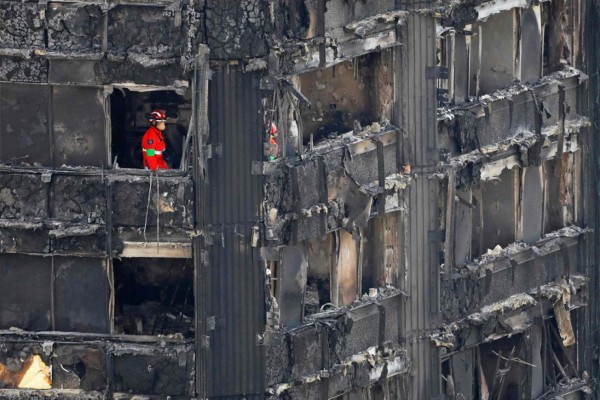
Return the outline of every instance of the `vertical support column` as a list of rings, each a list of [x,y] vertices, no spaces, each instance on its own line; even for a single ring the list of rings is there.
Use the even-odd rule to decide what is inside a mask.
[[[262,177],[251,174],[253,161],[263,161],[263,145],[265,129],[263,98],[265,94],[260,89],[260,72],[244,73],[240,66],[222,65],[216,67],[211,79],[207,105],[211,131],[205,141],[213,147],[222,149],[205,162],[205,168],[199,178],[202,184],[197,193],[203,202],[200,212],[199,232],[203,233],[203,246],[199,255],[195,254],[200,292],[197,297],[202,298],[201,313],[198,317],[198,349],[201,353],[204,381],[203,398],[230,398],[263,399],[265,390],[265,359],[264,336],[266,321],[265,288],[265,266],[253,257],[252,237],[255,227],[261,219],[261,202],[264,197]],[[202,149],[196,154],[203,154]]]
[[[597,231],[597,227],[600,226],[600,203],[596,200],[600,194],[600,139],[598,135],[598,124],[600,120],[600,114],[596,102],[599,91],[600,51],[600,32],[597,28],[597,23],[600,17],[600,10],[594,1],[588,0],[581,3],[585,17],[586,15],[582,48],[588,53],[584,56],[586,72],[589,76],[588,92],[581,96],[584,100],[582,106],[592,123],[590,128],[583,130],[582,165],[583,199],[584,226],[596,229],[593,237],[585,244],[585,270],[589,275],[590,279],[589,304],[587,317],[588,321],[586,325],[588,343],[596,343],[593,352],[580,345],[580,356],[585,367],[590,369],[591,376],[595,379],[599,378],[600,364],[598,360],[590,356],[598,351],[598,346],[600,333],[597,328],[600,318],[600,308],[598,304],[598,295],[600,288],[600,282],[597,261],[600,256],[600,236]]]
[[[193,134],[192,142],[194,158],[189,161],[193,168],[195,199],[195,218],[194,225],[196,232],[204,232],[204,237],[197,236],[192,239],[194,270],[195,325],[196,379],[195,391],[197,396],[201,398],[206,398],[206,337],[207,331],[204,295],[206,291],[207,282],[204,263],[205,257],[204,247],[206,243],[206,218],[204,214],[205,199],[209,185],[205,175],[205,161],[203,155],[203,146],[209,133],[208,128],[208,113],[207,108],[208,86],[208,48],[204,47],[199,48],[199,53],[196,60],[192,83]]]
[[[412,369],[408,398],[428,399],[438,397],[440,393],[440,363],[439,352],[426,336],[425,332],[435,326],[439,317],[439,256],[440,246],[438,200],[439,182],[427,177],[437,167],[436,80],[426,78],[426,68],[436,66],[436,46],[435,21],[433,17],[411,14],[403,31],[404,45],[396,49],[395,122],[403,131],[400,155],[402,165],[410,164],[414,180],[408,191],[408,214],[406,220],[406,242],[407,260],[404,272],[401,276],[401,286],[409,295],[403,302],[401,318],[401,343],[407,347]]]

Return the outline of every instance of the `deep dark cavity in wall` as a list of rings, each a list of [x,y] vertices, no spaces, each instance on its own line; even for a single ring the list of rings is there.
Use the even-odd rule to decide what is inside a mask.
[[[565,0],[561,0],[549,3],[544,3],[544,13],[546,20],[544,31],[543,60],[543,71],[544,75],[548,74],[561,69],[562,65],[569,63],[571,54],[568,44],[567,19],[568,11],[568,7]]]
[[[121,260],[114,260],[115,312],[115,330],[120,333],[138,335],[162,335],[177,334],[186,337],[193,337],[194,298],[193,287],[193,266],[191,260],[185,259],[150,258],[125,258]]]
[[[518,400],[525,396],[524,389],[528,374],[528,367],[526,364],[517,362],[516,360],[525,360],[529,358],[529,353],[526,343],[526,337],[522,334],[518,334],[508,338],[502,339],[489,343],[485,343],[480,346],[479,353],[483,377],[480,381],[480,394],[487,390],[492,398],[512,400]],[[485,390],[482,386],[486,385]]]
[[[315,142],[322,139],[334,137],[354,130],[358,132],[364,127],[387,117],[385,111],[392,96],[390,76],[386,74],[387,70],[382,59],[382,53],[373,53],[340,63],[328,68],[309,72],[299,75],[300,85],[300,90],[311,102],[311,108],[304,107],[302,114],[303,137],[305,146],[309,141],[312,134]]]
[[[141,143],[142,137],[150,125],[148,115],[152,110],[159,109],[164,110],[168,118],[164,133],[167,144],[167,149],[164,156],[170,168],[179,168],[182,154],[183,145],[191,117],[191,101],[189,91],[183,96],[172,90],[159,90],[147,92],[140,92],[122,88],[116,88],[110,96],[111,103],[112,147],[112,160],[116,162],[120,168],[142,168],[142,158]]]

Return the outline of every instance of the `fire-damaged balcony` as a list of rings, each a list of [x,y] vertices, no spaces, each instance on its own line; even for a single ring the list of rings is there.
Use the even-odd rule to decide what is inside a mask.
[[[449,395],[462,395],[469,399],[488,392],[499,398],[543,398],[581,391],[591,393],[590,378],[576,367],[590,356],[580,342],[586,336],[586,327],[579,322],[586,318],[586,307],[590,291],[587,265],[579,262],[589,250],[591,231],[573,227],[568,227],[549,234],[532,245],[514,244],[502,250],[481,257],[442,279],[442,311],[445,323],[438,333],[431,335],[432,342],[443,350],[442,373],[445,381],[444,392]]]
[[[396,174],[396,129],[390,126],[380,128],[381,132],[366,131],[356,135],[351,132],[336,139],[327,139],[300,157],[288,158],[282,163],[262,165],[270,169],[266,181],[266,194],[263,206],[265,218],[265,246],[255,249],[256,256],[267,262],[270,276],[272,301],[270,311],[274,315],[271,324],[289,327],[297,326],[305,316],[316,314],[328,303],[340,306],[349,304],[364,293],[389,285],[398,285],[403,256],[404,197],[402,193],[411,180],[410,174]],[[259,229],[257,229],[255,245],[259,244]]]
[[[317,2],[309,7],[309,23],[305,38],[290,38],[277,41],[273,47],[269,56],[270,63],[269,68],[278,76],[289,76],[303,72],[332,66],[342,61],[351,59],[365,54],[399,45],[400,39],[398,32],[399,26],[405,22],[408,12],[395,10],[393,1],[382,1],[361,7],[360,3],[354,3],[350,6],[344,1],[337,0],[328,2],[325,10],[325,2]]]
[[[401,318],[400,309],[401,293],[393,288],[372,296],[366,296],[347,307],[328,311],[308,318],[302,326],[285,332],[267,331],[265,339],[267,363],[267,391],[274,399],[285,398],[329,398],[348,393],[369,392],[379,385],[380,379],[395,378],[409,370],[409,362],[405,351],[398,346],[398,319]]]
[[[0,193],[0,250],[4,253],[21,253],[43,255],[72,255],[93,257],[136,256],[191,257],[191,243],[190,236],[193,230],[192,183],[189,176],[173,176],[169,178],[167,173],[159,178],[159,184],[162,188],[157,199],[156,182],[154,177],[154,188],[150,187],[149,174],[125,175],[108,171],[104,173],[97,172],[37,170],[18,170],[5,168],[0,174],[2,185]]]
[[[587,76],[581,72],[573,69],[568,69],[547,76],[536,82],[529,85],[517,85],[483,96],[477,100],[464,103],[445,109],[438,113],[438,126],[440,146],[453,156],[459,153],[463,154],[476,150],[480,150],[503,141],[517,134],[527,131],[539,135],[543,133],[555,133],[556,129],[570,125],[577,129],[586,125],[585,120],[581,120],[581,116],[585,114],[582,109],[583,91]]]
[[[14,331],[0,331],[2,346],[0,358],[0,368],[2,372],[0,395],[3,399],[48,398],[101,400],[110,392],[113,399],[132,399],[141,396],[150,399],[168,398],[177,399],[188,399],[193,396],[194,369],[194,350],[193,341],[183,342],[166,338],[116,336],[72,333],[67,336],[46,332],[33,334]]]
[[[546,398],[578,392],[591,393],[590,377],[580,367],[590,362],[582,341],[589,333],[583,321],[588,317],[587,300],[590,295],[588,281],[592,273],[586,261],[592,247],[590,229],[584,228],[589,205],[584,199],[590,194],[583,188],[586,174],[583,153],[588,145],[590,123],[583,108],[586,76],[578,70],[566,68],[526,85],[515,85],[438,112],[439,145],[445,152],[445,172],[434,175],[442,180],[444,189],[440,209],[440,225],[444,233],[441,279],[442,328],[431,336],[433,343],[442,349],[442,391],[447,395],[468,398]]]
[[[387,212],[398,211],[403,207],[402,191],[411,181],[408,166],[406,174],[397,173],[396,152],[397,130],[391,126],[379,128],[381,132],[370,132],[371,127],[356,135],[352,132],[337,139],[326,140],[320,145],[315,145],[312,151],[296,159],[286,159],[286,163],[266,167],[273,168],[266,180],[266,194],[263,206],[267,218],[265,230],[267,243],[272,246],[285,245],[318,238],[343,227],[350,232],[358,233],[358,228],[366,228],[368,220],[377,215],[382,216]],[[287,189],[281,192],[279,185]]]
[[[505,97],[504,92],[498,92],[483,101],[458,106],[449,113],[441,112],[438,119],[441,142],[447,153],[447,174],[444,178],[446,186],[442,225],[445,230],[445,270],[450,271],[453,266],[463,264],[499,246],[504,247],[516,241],[534,242],[546,234],[571,224],[582,225],[584,211],[582,184],[583,175],[581,155],[590,121],[581,116],[580,72],[568,71],[546,77],[539,84]],[[520,99],[518,108],[512,104],[516,98]]]

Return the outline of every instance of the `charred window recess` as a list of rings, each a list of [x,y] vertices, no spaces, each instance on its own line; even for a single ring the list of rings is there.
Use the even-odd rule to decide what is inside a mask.
[[[438,100],[442,106],[448,103],[457,104],[468,100],[469,94],[469,55],[472,33],[469,29],[465,29],[461,31],[456,31],[452,30],[444,33],[438,40],[438,66],[445,68],[445,73],[447,73],[447,79],[442,79],[438,78]]]
[[[308,269],[304,301],[304,314],[309,315],[321,311],[331,306],[341,307],[349,304],[363,295],[376,296],[380,287],[398,286],[401,267],[404,256],[402,212],[394,212],[381,217],[372,219],[364,232],[354,235],[344,230],[331,233],[323,240],[314,240],[307,243],[307,259]]]
[[[543,74],[546,75],[559,70],[565,65],[572,65],[577,67],[581,64],[580,39],[580,28],[581,23],[578,18],[580,13],[578,1],[562,0],[550,3],[541,3],[542,33],[543,31]]]
[[[114,329],[116,333],[135,335],[173,335],[177,337],[188,338],[193,337],[194,333],[193,321],[194,317],[193,268],[191,260],[185,259],[151,258],[124,258],[113,262],[115,297],[115,318]]]
[[[308,273],[304,301],[304,315],[310,315],[320,312],[322,307],[326,307],[327,304],[332,304],[331,289],[331,275],[335,259],[335,245],[336,239],[335,234],[330,234],[323,240],[317,240],[309,241],[307,245],[308,255]]]
[[[452,99],[452,92],[451,88],[452,84],[452,80],[450,76],[446,76],[446,72],[453,68],[455,60],[452,59],[454,42],[452,34],[448,33],[437,37],[436,45],[436,64],[438,68],[436,72],[437,98],[439,107],[445,106],[450,103]]]
[[[530,351],[527,345],[527,340],[523,334],[518,334],[508,338],[502,339],[479,345],[479,362],[477,374],[479,386],[477,398],[483,398],[485,393],[489,393],[489,399],[497,399],[516,400],[529,397],[525,392],[530,371]]]
[[[556,314],[557,307],[555,305],[555,319],[550,319],[543,322],[544,326],[540,327],[536,326],[532,331],[538,333],[534,336],[536,341],[534,344],[534,357],[538,358],[542,366],[541,371],[536,371],[539,375],[537,388],[531,388],[538,393],[542,389],[555,387],[559,384],[564,384],[573,378],[580,378],[576,363],[578,356],[574,336],[573,327],[570,320],[568,325],[571,330],[559,331],[558,324],[565,322],[562,316]],[[561,303],[558,307],[563,307]]]
[[[393,99],[392,60],[391,51],[385,50],[377,53],[372,53],[343,62],[328,68],[309,72],[299,75],[297,81],[298,88],[310,103],[310,109],[305,104],[301,106],[302,141],[305,147],[325,139],[338,137],[349,132],[360,133],[370,126],[372,131],[383,124],[387,124],[390,119]]]
[[[477,399],[482,398],[516,400],[524,398],[529,398],[528,391],[531,373],[531,349],[528,337],[522,334],[517,334],[509,338],[501,339],[488,343],[484,343],[475,348],[452,354],[442,361],[442,392],[450,398],[463,399]]]
[[[519,198],[518,194],[519,184],[516,168],[504,170],[497,179],[482,182],[478,186],[473,188],[473,198],[471,203],[474,207],[472,211],[472,252],[472,257],[475,258],[489,250],[493,250],[498,246],[503,247],[515,241],[517,226],[517,210]],[[457,236],[462,233],[456,232]]]
[[[544,178],[544,216],[543,225],[544,233],[548,233],[556,230],[573,223],[578,220],[576,213],[577,208],[580,207],[580,195],[576,189],[579,185],[577,171],[579,171],[577,153],[571,154],[563,154],[562,157],[547,161],[543,164]]]
[[[582,211],[580,151],[572,153],[564,153],[561,157],[546,161],[540,166],[506,169],[493,179],[481,182],[475,186],[457,189],[455,193],[454,212],[454,230],[453,251],[455,264],[460,265],[489,251],[506,246],[516,241],[532,243],[538,240],[545,234],[555,231],[572,224],[582,224]],[[471,231],[471,237],[463,233]]]
[[[383,287],[390,285],[397,287],[400,285],[400,273],[404,258],[404,233],[403,212],[399,211],[389,213],[381,217],[371,219],[363,235],[363,243],[362,288],[372,288]],[[363,292],[368,292],[368,290],[363,290]]]
[[[501,88],[512,85],[518,77],[517,67],[518,59],[517,54],[519,43],[517,35],[518,29],[518,11],[514,9],[489,16],[487,20],[473,24],[470,28],[473,33],[471,40],[470,67],[471,74],[470,95],[475,96],[491,93]]]
[[[135,91],[125,88],[115,88],[110,96],[111,120],[111,148],[113,165],[117,168],[143,168],[141,143],[143,135],[150,125],[148,117],[151,111],[157,109],[165,111],[168,118],[164,134],[167,144],[167,148],[163,155],[170,169],[176,169],[180,168],[184,144],[192,114],[190,93],[189,89],[183,96],[172,90]]]
[[[441,102],[460,103],[466,101],[469,96],[481,96],[512,85],[516,82],[534,82],[542,76],[542,49],[544,49],[542,27],[542,6],[534,5],[528,8],[516,8],[489,16],[486,20],[466,25],[462,30],[447,30],[438,37],[438,66],[447,68],[448,79],[438,79],[439,98]],[[548,44],[548,48],[557,45]]]
[[[309,275],[312,282],[316,281],[319,300],[320,310],[325,309],[328,303],[334,306],[344,306],[357,299],[361,289],[361,271],[362,264],[361,259],[361,240],[356,240],[351,233],[344,230],[339,230],[329,235],[325,241],[310,241],[311,253],[309,260]],[[314,293],[314,286],[310,290]]]

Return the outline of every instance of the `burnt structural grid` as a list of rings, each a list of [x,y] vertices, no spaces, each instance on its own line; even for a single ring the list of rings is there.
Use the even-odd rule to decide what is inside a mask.
[[[591,399],[599,397],[598,221],[600,43],[599,4],[590,0],[181,0],[98,0],[24,1],[0,0],[0,399],[204,399],[227,400]],[[163,157],[168,169],[144,170],[142,139],[153,110],[166,114]]]

